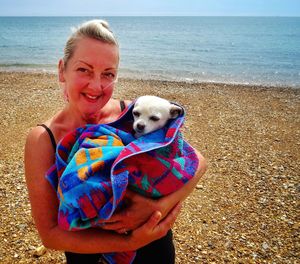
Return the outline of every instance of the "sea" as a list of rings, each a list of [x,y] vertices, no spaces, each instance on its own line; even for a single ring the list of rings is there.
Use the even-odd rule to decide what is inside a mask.
[[[195,82],[206,82],[295,87],[300,89],[300,17],[152,17],[114,17],[0,17],[0,71],[45,72],[55,73],[58,61],[63,55],[63,48],[72,28],[87,20],[98,18],[107,20],[118,39],[120,46],[121,58],[119,76],[129,78]]]

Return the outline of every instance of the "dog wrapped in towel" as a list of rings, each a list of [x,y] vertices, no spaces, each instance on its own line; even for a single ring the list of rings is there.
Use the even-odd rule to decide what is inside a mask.
[[[180,131],[184,121],[185,114],[184,110],[177,118],[169,120],[167,124],[162,128],[138,138],[134,137],[132,108],[134,108],[134,102],[121,115],[117,121],[108,124],[94,125],[89,125],[79,128],[65,136],[58,144],[56,152],[56,162],[49,170],[46,177],[57,192],[59,203],[58,225],[65,230],[74,231],[94,227],[101,227],[101,221],[109,219],[117,209],[121,209],[123,196],[128,188],[148,197],[157,198],[167,195],[179,189],[194,176],[199,162],[194,149],[184,140]],[[110,263],[132,263],[136,252],[119,252],[117,253],[106,253],[102,256]]]

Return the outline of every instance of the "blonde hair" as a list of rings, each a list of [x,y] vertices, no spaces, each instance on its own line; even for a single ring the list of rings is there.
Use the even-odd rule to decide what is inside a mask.
[[[95,39],[103,42],[106,43],[118,46],[118,42],[113,33],[110,29],[108,22],[107,22],[103,20],[95,19],[96,20],[92,20],[85,22],[76,28],[73,28],[73,32],[67,41],[64,50],[64,55],[63,59],[65,66],[66,66],[73,54],[78,40],[85,37]]]

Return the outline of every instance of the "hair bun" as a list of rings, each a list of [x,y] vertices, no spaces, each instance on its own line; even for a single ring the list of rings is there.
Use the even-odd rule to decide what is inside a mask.
[[[98,20],[101,25],[107,29],[110,30],[110,27],[108,22],[103,20]]]
[[[108,30],[110,31],[110,27],[108,22],[104,20],[98,19],[93,19],[95,20],[91,20],[83,23],[82,26],[83,27],[89,27],[91,25],[97,25],[97,24],[102,26]]]

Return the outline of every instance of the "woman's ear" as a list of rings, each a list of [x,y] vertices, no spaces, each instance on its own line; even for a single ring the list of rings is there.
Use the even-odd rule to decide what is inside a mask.
[[[64,67],[65,67],[63,59],[60,59],[59,61],[58,68],[58,72],[59,82],[65,82],[64,73]]]
[[[64,62],[61,58],[59,61],[58,68],[58,72],[59,86],[62,88],[64,100],[67,102],[69,101],[69,99],[65,84],[65,80],[64,73],[65,68],[63,67],[65,67]]]

